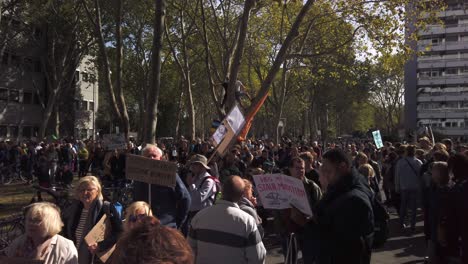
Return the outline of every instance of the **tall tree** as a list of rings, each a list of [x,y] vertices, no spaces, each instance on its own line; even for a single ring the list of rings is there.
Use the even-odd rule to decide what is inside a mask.
[[[151,65],[152,65],[151,84],[147,92],[147,103],[145,125],[146,128],[144,132],[144,141],[148,143],[155,143],[156,138],[157,113],[159,96],[161,85],[161,57],[163,46],[163,37],[165,29],[166,1],[164,0],[155,0],[155,9],[153,35],[153,43]]]

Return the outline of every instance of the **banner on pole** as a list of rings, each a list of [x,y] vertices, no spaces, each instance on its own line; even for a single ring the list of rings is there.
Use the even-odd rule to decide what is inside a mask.
[[[293,177],[281,174],[271,174],[267,175],[254,175],[253,177],[263,206],[267,209],[285,209],[295,207],[303,213],[309,216],[313,215],[304,186],[302,181]]]
[[[123,150],[127,149],[127,140],[126,140],[124,135],[122,134],[104,134],[103,137],[102,144],[103,148],[110,151],[115,150]]]
[[[142,156],[128,154],[126,161],[126,175],[127,179],[163,186],[174,188],[176,186],[177,164],[172,162],[162,161],[150,159]]]
[[[222,122],[218,127],[212,137],[214,146],[217,146],[216,152],[220,155],[223,156],[225,152],[234,138],[238,135],[244,126],[245,122],[245,119],[239,107],[236,104],[233,108]]]
[[[378,149],[382,148],[384,146],[383,143],[381,135],[379,130],[375,130],[377,131],[373,131],[372,133],[375,144],[377,148]]]

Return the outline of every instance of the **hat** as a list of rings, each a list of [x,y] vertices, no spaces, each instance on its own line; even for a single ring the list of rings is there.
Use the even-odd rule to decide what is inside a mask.
[[[207,158],[205,156],[198,154],[197,154],[193,156],[190,161],[190,165],[196,163],[198,163],[202,165],[205,169],[209,170],[211,168],[207,166]]]

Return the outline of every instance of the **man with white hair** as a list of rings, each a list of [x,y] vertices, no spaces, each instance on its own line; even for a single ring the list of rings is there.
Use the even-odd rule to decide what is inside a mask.
[[[191,197],[179,175],[176,175],[176,186],[173,188],[151,184],[151,208],[154,215],[160,220],[163,225],[179,229],[184,223],[186,221],[191,202]],[[134,193],[133,195],[134,201],[145,201],[149,203],[148,198],[148,184],[146,183],[136,181],[134,184]],[[142,156],[156,160],[161,160],[163,154],[161,149],[154,145],[148,143],[142,151]]]

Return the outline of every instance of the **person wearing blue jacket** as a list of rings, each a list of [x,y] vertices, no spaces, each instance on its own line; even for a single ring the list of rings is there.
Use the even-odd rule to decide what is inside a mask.
[[[191,197],[181,178],[177,174],[176,179],[176,186],[173,188],[151,184],[151,208],[153,213],[160,221],[162,225],[178,229],[184,224],[187,218],[191,202]],[[148,198],[148,184],[141,182],[134,182],[134,193],[133,195],[134,201],[144,201],[149,203]],[[162,151],[154,145],[148,144],[142,151],[142,155],[150,159],[160,160],[162,156]]]

